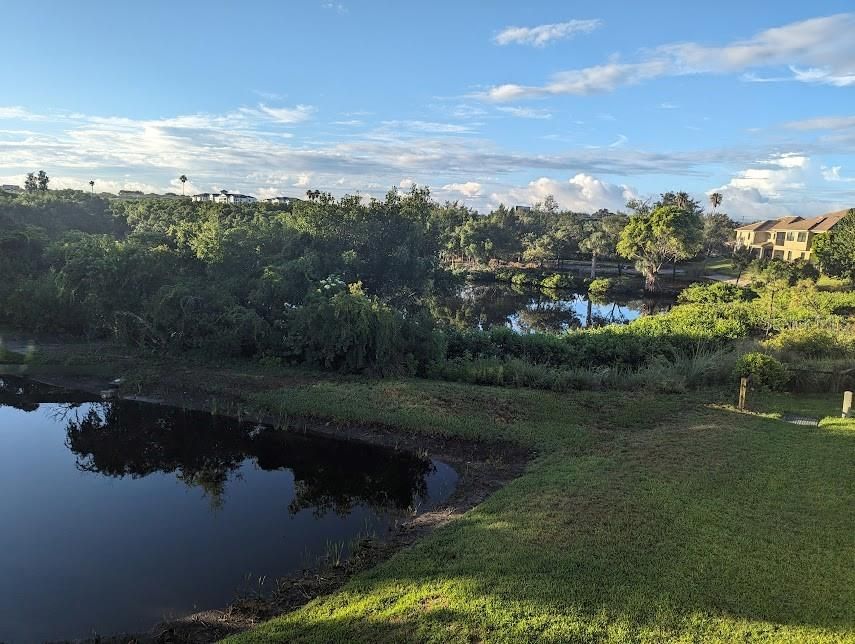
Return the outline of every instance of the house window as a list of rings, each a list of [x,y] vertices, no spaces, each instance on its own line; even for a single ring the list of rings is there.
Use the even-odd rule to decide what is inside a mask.
[[[788,232],[786,236],[786,240],[789,241],[794,241],[794,233],[792,232]]]
[[[784,255],[784,251],[782,250],[774,250],[773,253],[773,258],[778,259],[783,259]]]
[[[792,253],[791,251],[787,251],[786,259],[789,261],[792,257]]]
[[[807,232],[799,232],[798,234],[797,241],[802,243],[807,241]]]

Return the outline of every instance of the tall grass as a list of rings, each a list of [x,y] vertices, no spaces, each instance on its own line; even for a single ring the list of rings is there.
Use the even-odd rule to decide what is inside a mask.
[[[458,358],[436,366],[431,376],[443,379],[474,384],[531,388],[558,391],[612,389],[623,390],[648,389],[667,392],[677,392],[727,382],[735,363],[742,351],[741,345],[715,349],[699,345],[695,351],[669,359],[657,355],[640,369],[620,365],[614,366],[560,367],[534,363],[518,358]]]

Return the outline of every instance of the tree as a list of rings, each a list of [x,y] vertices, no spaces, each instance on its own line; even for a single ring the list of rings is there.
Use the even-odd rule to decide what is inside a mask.
[[[33,172],[27,174],[24,184],[24,188],[26,192],[30,193],[35,192],[38,188],[38,183]]]
[[[659,205],[648,212],[644,209],[630,217],[617,245],[617,252],[628,259],[635,260],[638,268],[645,276],[645,291],[656,291],[658,275],[665,261],[676,261],[694,256],[700,248],[702,239],[702,222],[689,200],[686,208],[675,205]]]
[[[745,270],[752,262],[754,258],[749,247],[740,245],[734,248],[730,260],[731,265],[737,272],[736,285],[738,286],[741,277]]]
[[[39,191],[47,191],[48,189],[49,178],[47,174],[44,170],[39,170],[39,171],[36,177],[37,185]]]
[[[709,199],[710,203],[715,211],[722,202],[724,197],[718,192],[714,192],[709,195]]]
[[[836,226],[826,233],[815,237],[813,244],[814,253],[822,271],[828,275],[852,280],[855,279],[855,208],[849,210],[847,214]]]
[[[87,183],[89,183],[91,190],[91,191],[94,195],[94,189],[95,181],[93,180],[91,180]]]
[[[181,181],[182,187],[182,196],[184,195],[185,189],[185,185],[188,179],[187,175],[182,174],[179,178],[180,183]]]
[[[704,215],[703,220],[703,249],[705,260],[714,255],[723,254],[726,250],[730,241],[733,238],[734,224],[726,214],[716,212]]]
[[[599,224],[587,237],[580,242],[579,246],[581,251],[591,253],[591,270],[590,275],[591,279],[596,279],[596,269],[598,256],[609,255],[615,251],[615,247],[612,239],[604,229]]]

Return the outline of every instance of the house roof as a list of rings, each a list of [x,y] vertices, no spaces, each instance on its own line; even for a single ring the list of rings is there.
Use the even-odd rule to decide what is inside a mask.
[[[764,231],[769,229],[776,223],[775,220],[761,220],[763,221],[754,222],[737,228],[736,230],[741,231],[756,231],[754,232]]]
[[[813,232],[826,232],[836,225],[845,216],[847,211],[842,211],[839,213],[831,213],[820,218],[821,220],[810,230]]]
[[[790,216],[777,219],[774,223],[770,228],[772,230],[788,230],[793,229],[796,224],[803,221],[801,217],[795,216]]]
[[[780,231],[808,231],[816,233],[828,231],[838,223],[849,211],[841,210],[810,218],[803,218],[796,216],[789,216],[774,220],[767,220],[756,222],[737,228],[738,231],[753,231],[758,232],[771,230]]]

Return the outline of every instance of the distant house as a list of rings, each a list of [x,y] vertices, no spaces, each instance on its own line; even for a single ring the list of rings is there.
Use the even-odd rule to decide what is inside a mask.
[[[288,205],[295,203],[300,201],[300,199],[292,197],[279,196],[275,197],[266,198],[262,201],[269,203]]]
[[[193,196],[191,200],[198,202],[211,202],[218,203],[241,204],[253,203],[257,201],[255,197],[238,193],[232,193],[222,189],[219,193],[201,193]]]
[[[532,207],[530,206],[517,205],[512,208],[512,212],[515,214],[526,214],[532,212]]]
[[[806,219],[796,216],[785,217],[775,220],[767,220],[755,222],[736,229],[736,245],[749,248],[760,258],[773,258],[791,261],[798,259],[810,260],[812,256],[812,244],[817,235],[823,234],[834,228],[847,213],[848,209]]]
[[[19,193],[23,191],[18,185],[10,184],[2,184],[0,187],[0,191],[3,191],[11,193]]]

